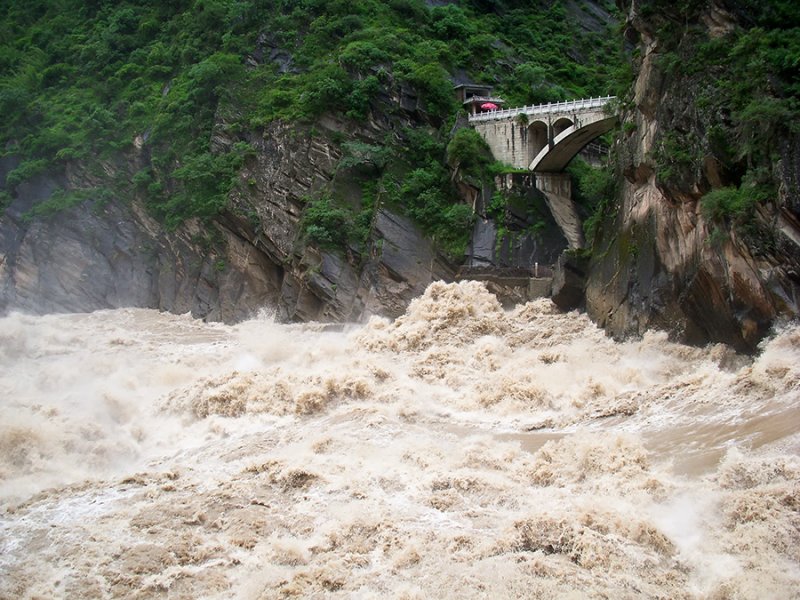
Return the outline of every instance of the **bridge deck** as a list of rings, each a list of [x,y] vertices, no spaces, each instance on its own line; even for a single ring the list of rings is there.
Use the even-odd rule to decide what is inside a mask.
[[[486,121],[509,119],[521,114],[529,116],[535,116],[556,113],[561,113],[598,108],[600,108],[616,98],[615,96],[602,97],[543,104],[507,109],[492,111],[468,116],[470,123]]]

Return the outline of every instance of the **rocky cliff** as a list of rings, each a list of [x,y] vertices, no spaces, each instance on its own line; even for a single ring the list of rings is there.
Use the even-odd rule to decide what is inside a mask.
[[[306,196],[330,184],[341,152],[326,133],[276,122],[251,139],[255,152],[240,174],[242,182],[233,196],[231,207],[208,224],[190,220],[172,232],[152,218],[141,200],[126,201],[120,198],[91,198],[50,215],[34,215],[31,209],[60,189],[87,188],[92,177],[82,168],[68,169],[65,174],[38,176],[20,185],[0,221],[0,312],[17,309],[36,313],[92,310],[126,306],[149,307],[215,320],[236,321],[267,308],[281,320],[354,321],[368,314],[398,315],[434,279],[452,280],[454,268],[438,254],[431,243],[409,219],[383,207],[376,211],[364,255],[326,251],[303,243],[299,225]],[[141,157],[127,156],[103,166],[126,177]],[[0,182],[17,164],[11,157],[0,162]],[[213,142],[221,146],[233,142],[217,135]],[[330,120],[328,135],[342,124]]]
[[[68,188],[74,177],[39,176],[19,186],[15,197],[0,221],[0,312],[16,309],[36,313],[94,310],[130,306],[155,308],[217,320],[231,321],[243,318],[262,306],[268,306],[278,299],[283,270],[238,233],[218,222],[211,230],[193,221],[170,233],[148,214],[141,202],[102,201],[90,198],[75,206],[48,216],[33,217],[30,210],[58,189]],[[6,159],[0,166],[0,177],[14,162]]]
[[[697,11],[684,15],[687,20],[674,28],[658,9],[659,2],[619,3],[628,13],[626,37],[638,45],[637,73],[633,92],[624,108],[624,133],[618,149],[620,187],[617,205],[609,212],[594,246],[586,294],[586,307],[592,318],[616,336],[641,332],[649,328],[667,329],[680,339],[695,343],[722,341],[746,351],[753,350],[777,319],[798,316],[800,294],[800,201],[796,179],[800,163],[800,138],[781,126],[759,156],[734,148],[726,153],[715,140],[728,129],[735,131],[745,113],[715,105],[716,98],[706,89],[727,74],[717,74],[713,61],[693,72],[691,64],[701,51],[715,48],[714,43],[745,24],[748,16],[721,2],[697,3]],[[724,205],[726,212],[709,208],[710,191],[725,190],[741,200],[741,205]],[[767,185],[747,186],[751,173],[764,173]],[[766,188],[757,201],[751,196]],[[733,142],[744,145],[741,134]]]
[[[134,2],[97,11],[75,0],[30,11],[12,4],[0,10],[0,24],[10,32],[0,42],[0,210],[0,310],[85,310],[128,305],[157,307],[214,319],[235,320],[267,305],[283,320],[352,320],[369,313],[396,314],[433,279],[451,279],[454,270],[443,255],[458,263],[475,219],[473,191],[460,184],[446,147],[453,141],[450,121],[460,106],[453,93],[453,84],[491,83],[508,102],[516,104],[604,91],[614,65],[608,1],[566,2],[324,2],[243,3],[226,0],[198,5]],[[545,244],[538,233],[548,220],[516,207],[494,228],[484,214],[474,257],[513,262],[551,252],[561,239]],[[347,225],[337,231],[336,218]]]

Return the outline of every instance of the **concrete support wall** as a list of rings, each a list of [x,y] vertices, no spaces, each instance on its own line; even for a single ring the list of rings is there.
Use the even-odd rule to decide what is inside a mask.
[[[504,120],[502,121],[487,121],[475,123],[475,129],[486,141],[490,148],[495,159],[514,168],[528,168],[528,136],[527,125],[521,124],[513,120]]]
[[[509,166],[520,169],[534,168],[536,187],[544,194],[553,217],[567,240],[571,249],[583,248],[585,244],[582,225],[576,206],[572,199],[571,182],[568,175],[561,171],[576,153],[593,139],[610,129],[616,122],[616,118],[605,113],[603,107],[610,98],[593,100],[508,110],[480,115],[470,118],[470,122],[486,141],[495,159]]]

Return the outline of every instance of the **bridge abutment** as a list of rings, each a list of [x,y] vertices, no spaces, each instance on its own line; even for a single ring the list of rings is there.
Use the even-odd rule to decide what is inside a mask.
[[[572,199],[572,192],[571,179],[567,173],[535,173],[535,185],[544,195],[554,219],[559,226],[568,242],[570,249],[576,249],[583,248],[585,244],[582,222],[577,211],[577,207]]]

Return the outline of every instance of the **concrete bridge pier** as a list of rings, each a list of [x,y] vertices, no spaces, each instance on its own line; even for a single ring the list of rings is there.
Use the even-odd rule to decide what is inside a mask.
[[[583,248],[585,244],[582,223],[575,204],[572,198],[571,180],[567,173],[534,172],[536,186],[544,195],[554,219],[561,229],[571,249]]]

